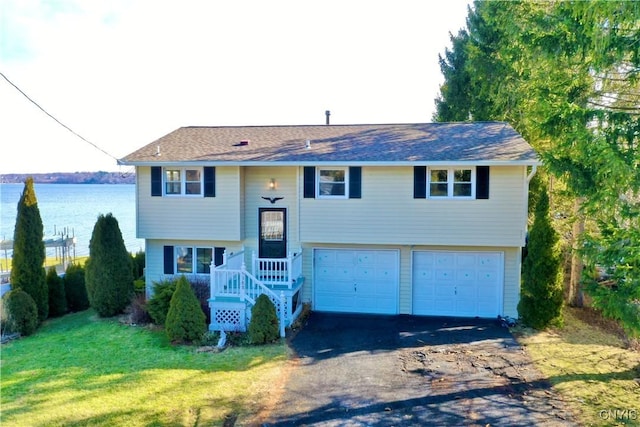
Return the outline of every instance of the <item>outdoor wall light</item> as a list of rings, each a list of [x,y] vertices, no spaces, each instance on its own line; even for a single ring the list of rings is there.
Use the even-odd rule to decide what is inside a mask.
[[[275,179],[276,178],[271,178],[269,182],[269,189],[271,190],[275,190],[277,187],[277,183]]]

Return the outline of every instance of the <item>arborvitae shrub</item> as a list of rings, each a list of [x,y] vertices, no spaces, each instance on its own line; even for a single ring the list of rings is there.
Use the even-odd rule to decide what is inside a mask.
[[[169,310],[171,299],[176,289],[176,281],[167,279],[159,282],[154,282],[153,293],[152,297],[148,301],[146,307],[154,323],[160,325],[165,325],[167,314]]]
[[[83,311],[89,308],[90,304],[88,298],[85,283],[85,272],[84,267],[78,264],[70,264],[67,268],[63,279],[67,303],[67,307],[69,311],[74,312]]]
[[[279,323],[274,304],[267,295],[261,294],[258,298],[251,312],[251,318],[248,329],[250,340],[253,344],[261,344],[273,342],[279,338]]]
[[[14,233],[14,241],[10,282],[12,289],[21,289],[28,293],[35,302],[38,309],[38,315],[40,322],[48,318],[48,291],[46,285],[46,273],[44,268],[45,254],[45,247],[43,241],[43,226],[33,185],[33,180],[30,176],[26,181],[23,192],[17,206],[17,214]]]
[[[170,340],[174,342],[192,342],[200,339],[206,330],[205,315],[200,306],[200,304],[185,276],[181,276],[178,280],[175,291],[170,301],[170,305],[165,324],[165,330]]]
[[[66,314],[67,310],[67,304],[64,284],[54,267],[50,267],[47,273],[46,280],[49,293],[49,317],[57,317]]]
[[[31,335],[37,328],[39,323],[38,316],[38,309],[36,304],[32,297],[21,289],[15,289],[6,293],[2,298],[2,323],[8,332],[17,332],[24,336]]]
[[[101,317],[110,317],[122,313],[129,304],[133,295],[133,272],[130,255],[127,251],[116,219],[110,213],[106,215],[100,215],[94,227],[89,246],[90,252],[90,257],[86,265],[85,276],[88,297],[91,305]]]
[[[558,246],[558,236],[551,223],[549,215],[549,201],[547,191],[542,191],[536,207],[534,222],[529,233],[528,252],[523,264],[521,298],[517,309],[523,323],[537,329],[543,329],[552,324],[559,324],[562,320],[563,293],[561,264],[562,260]]]

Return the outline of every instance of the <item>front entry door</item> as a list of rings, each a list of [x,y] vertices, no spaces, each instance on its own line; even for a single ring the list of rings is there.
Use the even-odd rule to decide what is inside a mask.
[[[286,208],[259,208],[259,258],[286,258]]]

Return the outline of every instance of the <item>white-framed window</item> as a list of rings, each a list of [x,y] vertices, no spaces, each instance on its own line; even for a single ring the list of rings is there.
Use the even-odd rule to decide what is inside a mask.
[[[203,193],[202,172],[202,168],[164,168],[164,195],[180,195],[201,196]]]
[[[318,198],[348,198],[348,168],[344,167],[319,167],[317,170],[317,185],[316,192]]]
[[[428,197],[433,198],[475,198],[475,168],[445,167],[433,167],[428,169],[427,180]]]
[[[213,259],[214,252],[213,248],[209,247],[174,246],[175,260],[175,266],[174,271],[178,274],[210,274],[210,266]]]

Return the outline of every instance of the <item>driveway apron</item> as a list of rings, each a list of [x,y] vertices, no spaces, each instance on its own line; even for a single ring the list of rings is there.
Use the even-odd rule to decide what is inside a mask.
[[[292,368],[279,401],[260,424],[264,426],[488,426],[572,426],[572,415],[535,368],[526,354],[509,332],[495,321],[483,319],[463,319],[402,316],[340,315],[327,313],[312,313],[305,326],[290,342],[294,355],[291,360]]]

